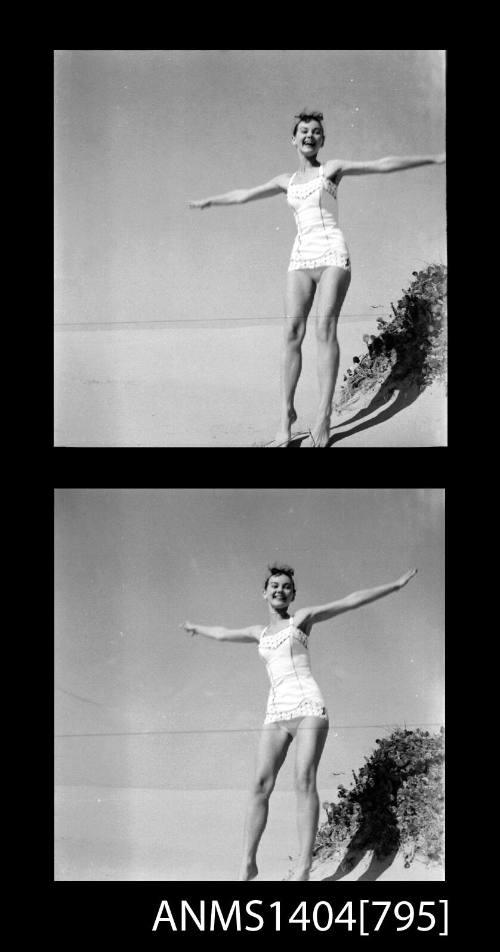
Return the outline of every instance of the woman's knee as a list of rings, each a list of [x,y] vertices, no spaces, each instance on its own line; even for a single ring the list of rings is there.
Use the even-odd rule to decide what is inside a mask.
[[[274,788],[275,782],[275,777],[267,774],[257,775],[253,783],[252,792],[253,796],[264,799],[268,799]]]
[[[295,777],[295,789],[297,793],[304,794],[316,793],[316,769],[313,767],[308,767],[306,768],[296,770]]]
[[[338,343],[337,336],[337,329],[338,315],[330,315],[326,316],[318,315],[316,325],[316,335],[319,342],[335,344]]]
[[[302,318],[295,318],[285,317],[284,335],[285,343],[292,345],[300,346],[304,338],[306,329],[306,321]]]

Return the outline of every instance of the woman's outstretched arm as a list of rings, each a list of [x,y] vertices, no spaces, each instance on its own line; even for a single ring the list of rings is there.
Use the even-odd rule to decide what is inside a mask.
[[[315,623],[327,620],[343,612],[362,606],[403,588],[418,571],[414,569],[406,573],[394,582],[369,589],[357,591],[343,598],[327,604],[303,609],[297,612],[294,617],[297,625],[302,628],[310,627]]]
[[[240,204],[259,199],[270,197],[278,194],[286,190],[290,176],[286,173],[277,176],[261,186],[249,189],[239,189],[218,195],[199,200],[187,202],[189,207],[202,209],[217,205],[227,205]]]
[[[219,626],[203,626],[194,624],[187,621],[179,626],[192,636],[196,635],[200,635],[220,641],[251,642],[259,641],[261,629],[259,626],[251,626],[241,629],[230,629]]]
[[[387,173],[432,164],[444,164],[446,160],[445,152],[437,155],[411,156],[389,156],[371,161],[330,160],[325,165],[325,173],[328,178],[335,178],[338,182],[344,175],[358,175],[374,173]]]

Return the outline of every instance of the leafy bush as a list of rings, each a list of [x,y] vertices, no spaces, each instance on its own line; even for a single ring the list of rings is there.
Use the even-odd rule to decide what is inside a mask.
[[[314,857],[318,860],[348,847],[355,850],[370,849],[379,858],[399,849],[403,852],[405,866],[409,867],[417,854],[428,860],[442,861],[444,798],[443,780],[444,758],[444,728],[435,736],[419,729],[412,731],[398,728],[389,737],[376,740],[377,748],[357,774],[353,770],[354,786],[349,790],[341,784],[338,788],[339,803],[323,803],[328,819],[319,829],[314,848]]]
[[[365,335],[363,339],[367,345],[367,353],[353,358],[353,366],[347,370],[335,404],[339,409],[360,392],[366,392],[376,385],[385,386],[390,390],[406,388],[415,385],[421,390],[436,380],[444,380],[446,375],[447,333],[446,321],[447,281],[447,270],[445,266],[434,264],[419,272],[413,272],[414,279],[395,307],[391,304],[393,316],[390,320],[378,319],[377,324],[380,333],[373,335]]]

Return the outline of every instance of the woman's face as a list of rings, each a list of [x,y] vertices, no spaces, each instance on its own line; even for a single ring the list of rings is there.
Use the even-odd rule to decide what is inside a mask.
[[[322,128],[320,124],[317,120],[312,120],[308,122],[304,121],[299,122],[295,135],[292,140],[299,153],[309,156],[315,156],[324,143],[324,136]]]
[[[272,575],[268,582],[267,587],[264,592],[264,597],[270,606],[276,609],[288,608],[288,607],[294,599],[294,591],[293,584],[289,576],[282,574]]]

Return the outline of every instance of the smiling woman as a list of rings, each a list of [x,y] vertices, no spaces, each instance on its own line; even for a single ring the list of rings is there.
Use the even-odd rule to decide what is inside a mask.
[[[329,728],[328,712],[321,691],[312,674],[309,657],[309,638],[314,624],[324,621],[402,589],[415,574],[416,570],[410,571],[392,583],[361,591],[326,604],[299,609],[291,616],[289,610],[296,596],[294,570],[288,565],[274,564],[269,566],[262,593],[268,608],[269,622],[267,626],[253,625],[240,629],[228,629],[220,626],[208,627],[186,622],[181,627],[192,636],[201,635],[223,642],[257,643],[259,655],[266,665],[270,686],[266,712],[258,750],[256,773],[247,810],[243,856],[239,879],[245,881],[254,879],[258,875],[257,850],[267,822],[270,797],[292,741],[296,739],[295,782],[300,853],[293,879],[301,881],[308,881],[319,817],[319,800],[316,783],[317,771]]]
[[[282,565],[274,564],[268,567],[268,573],[264,582],[264,592],[271,583],[271,588],[277,588],[278,586],[276,576],[283,574],[287,576],[293,589],[294,598],[296,593],[294,579],[294,571],[289,565]]]
[[[338,221],[337,190],[343,176],[393,172],[430,164],[443,164],[445,155],[391,156],[369,161],[353,161],[335,158],[319,163],[318,154],[325,143],[325,132],[322,112],[306,109],[294,117],[292,132],[292,144],[298,156],[298,170],[294,173],[283,173],[254,188],[239,189],[188,203],[190,208],[202,209],[218,205],[241,204],[285,193],[295,218],[297,230],[288,269],[285,300],[285,321],[281,371],[281,420],[272,447],[288,447],[292,438],[292,426],[297,420],[294,399],[302,365],[302,344],[306,330],[306,322],[316,295],[318,307],[316,331],[318,350],[317,362],[320,395],[316,421],[304,446],[327,447],[330,436],[330,418],[339,365],[339,347],[337,337],[337,325],[351,279],[351,264],[349,251]]]

